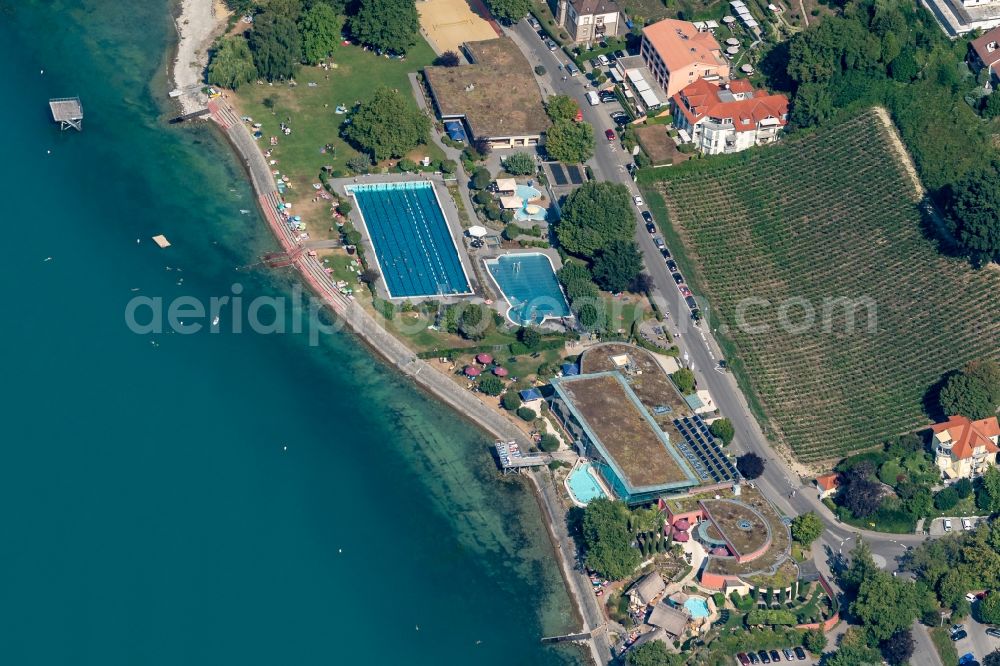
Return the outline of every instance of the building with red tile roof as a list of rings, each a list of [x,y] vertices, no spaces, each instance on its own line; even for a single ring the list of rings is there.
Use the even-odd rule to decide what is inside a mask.
[[[640,55],[657,82],[670,98],[688,84],[702,78],[717,80],[729,79],[730,66],[713,34],[706,30],[700,30],[692,23],[670,19],[666,19],[643,28]]]
[[[671,109],[677,129],[685,141],[693,142],[700,152],[711,155],[738,152],[754,146],[774,142],[783,127],[787,125],[788,99],[783,95],[773,95],[761,90],[754,90],[749,82],[740,79],[721,86],[702,78],[688,85],[671,97]]]
[[[818,490],[819,498],[821,500],[834,495],[839,487],[839,473],[834,472],[817,476],[814,482]]]
[[[997,454],[1000,450],[1000,425],[996,416],[975,421],[963,416],[951,416],[947,421],[932,426],[935,461],[943,477],[953,479],[978,477],[989,467],[996,465]]]
[[[1000,82],[1000,26],[973,40],[969,44],[969,63],[978,71],[984,69],[988,70],[990,74],[990,83]]]

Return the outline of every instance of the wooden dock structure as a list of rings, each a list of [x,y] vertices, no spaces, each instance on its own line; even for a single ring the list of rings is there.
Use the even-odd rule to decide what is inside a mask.
[[[74,97],[70,98],[54,98],[49,100],[49,106],[54,121],[60,123],[60,129],[64,130],[72,128],[82,132],[83,109],[79,97]]]

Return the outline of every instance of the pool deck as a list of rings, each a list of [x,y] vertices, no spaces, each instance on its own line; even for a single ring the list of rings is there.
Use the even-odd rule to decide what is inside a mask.
[[[447,228],[456,250],[462,267],[471,289],[470,293],[452,295],[400,296],[392,296],[387,289],[384,277],[376,282],[376,290],[380,298],[396,301],[408,301],[416,303],[428,300],[434,300],[446,303],[469,299],[480,293],[481,289],[469,255],[457,207],[449,192],[442,176],[438,174],[370,174],[347,178],[330,179],[330,185],[338,192],[346,192],[346,187],[354,185],[372,185],[382,183],[413,182],[431,182],[445,219]],[[356,201],[351,197],[353,207],[348,217],[362,235],[361,244],[366,255],[374,258],[381,268],[366,225]]]

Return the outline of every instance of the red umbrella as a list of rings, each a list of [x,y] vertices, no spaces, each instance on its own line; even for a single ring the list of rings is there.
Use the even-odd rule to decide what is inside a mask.
[[[500,377],[504,377],[508,375],[508,369],[501,367],[494,367],[493,372],[496,376]]]
[[[472,377],[478,376],[481,372],[480,369],[473,366],[467,366],[464,370],[464,372],[467,376]]]
[[[690,528],[689,521],[685,518],[681,518],[674,522],[674,528],[681,531],[686,531]]]
[[[492,362],[494,358],[490,355],[485,353],[481,353],[476,356],[477,361],[482,364],[488,364]]]
[[[679,531],[675,529],[673,533],[673,540],[680,542],[687,542],[690,538],[689,533],[684,531]]]
[[[727,548],[722,546],[719,546],[712,549],[711,554],[719,556],[728,556],[729,552]]]

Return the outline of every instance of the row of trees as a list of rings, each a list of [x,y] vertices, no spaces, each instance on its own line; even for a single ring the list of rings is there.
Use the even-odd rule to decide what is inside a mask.
[[[262,9],[252,5],[239,7],[241,12],[256,13],[252,29],[245,34],[221,38],[212,56],[208,71],[208,80],[211,84],[234,89],[260,78],[272,81],[294,78],[300,64],[317,64],[330,56],[341,39],[345,26],[357,41],[376,50],[402,54],[416,44],[420,24],[414,0],[360,0],[352,6],[354,13],[345,18],[346,4],[344,0],[271,0]]]
[[[931,15],[917,3],[877,0],[855,0],[846,2],[840,15],[826,18],[773,49],[762,63],[772,86],[795,93],[791,120],[798,126],[821,124],[834,118],[840,110],[875,104],[887,105],[919,169],[921,178],[947,213],[948,243],[954,243],[977,263],[1000,259],[1000,168],[986,128],[962,98],[966,84],[964,43],[953,44],[945,37]]]

